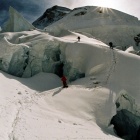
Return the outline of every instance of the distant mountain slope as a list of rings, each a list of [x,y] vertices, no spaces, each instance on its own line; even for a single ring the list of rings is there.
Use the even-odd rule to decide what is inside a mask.
[[[47,26],[59,20],[65,16],[65,15],[71,11],[70,9],[64,7],[56,6],[58,5],[54,6],[51,8],[47,9],[41,17],[40,17],[35,21],[33,23],[34,26],[40,29],[42,29]]]
[[[67,27],[75,29],[80,28],[92,26],[111,25],[140,25],[140,23],[136,17],[130,15],[114,9],[108,8],[104,8],[92,6],[86,6],[84,7],[76,8],[73,10],[67,15],[62,19],[54,24],[62,23],[66,24]],[[79,24],[75,24],[75,21],[79,22],[77,23]],[[82,21],[86,21],[87,22],[82,22]]]
[[[108,42],[112,41],[115,45],[126,46],[135,45],[134,38],[134,36],[140,33],[140,21],[135,17],[119,11],[117,10],[112,9],[108,8],[108,9],[92,6],[84,6],[86,7],[77,8],[72,11],[67,15],[63,18],[47,27],[44,29],[48,32],[52,32],[53,34],[54,35],[59,36],[58,34],[59,30],[66,29],[78,32],[91,34],[93,36],[108,44]]]

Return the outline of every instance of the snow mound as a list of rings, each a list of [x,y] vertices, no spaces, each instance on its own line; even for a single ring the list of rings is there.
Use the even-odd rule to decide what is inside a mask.
[[[137,53],[139,49],[138,47],[131,46],[129,47],[125,50],[125,52],[134,54],[138,54]]]

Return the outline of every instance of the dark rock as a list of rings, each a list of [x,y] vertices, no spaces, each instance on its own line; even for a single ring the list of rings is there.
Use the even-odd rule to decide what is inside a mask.
[[[140,126],[137,132],[136,139],[136,140],[140,140]]]
[[[128,111],[124,109],[122,110],[117,112],[117,114],[112,118],[110,123],[114,125],[114,129],[117,135],[126,140],[140,140],[139,137],[140,139],[140,117],[135,115]]]
[[[35,27],[42,29],[47,26],[59,20],[69,13],[71,10],[67,8],[63,7],[61,7],[56,5],[46,10],[42,16],[37,19],[37,20],[32,23]]]

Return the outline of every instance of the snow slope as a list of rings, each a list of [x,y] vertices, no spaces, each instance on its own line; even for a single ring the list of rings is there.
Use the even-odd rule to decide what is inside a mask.
[[[11,76],[2,72],[0,74],[0,80],[3,81],[0,86],[0,107],[1,115],[0,120],[1,124],[0,133],[0,137],[5,140],[9,140],[18,139],[22,140],[26,139],[43,140],[45,139],[50,140],[88,139],[106,139],[115,140],[119,139],[114,133],[111,127],[108,126],[112,117],[116,112],[115,104],[116,98],[122,90],[127,91],[129,95],[133,97],[138,106],[140,99],[140,85],[139,87],[140,79],[139,75],[140,67],[140,57],[132,54],[115,49],[111,51],[108,46],[102,42],[98,40],[84,36],[74,32],[63,30],[59,35],[59,37],[54,37],[51,35],[37,31],[33,31],[14,33],[6,33],[1,35],[7,38],[7,42],[14,46],[26,45],[34,50],[37,56],[37,49],[39,55],[42,51],[44,40],[48,40],[55,42],[52,44],[59,44],[61,52],[65,57],[61,58],[67,62],[71,62],[73,68],[79,69],[79,71],[84,72],[86,77],[75,81],[69,84],[69,89],[61,89],[61,83],[60,78],[53,74],[41,73],[31,78],[19,78]],[[77,43],[77,36],[81,35],[81,41]],[[128,102],[121,105],[127,108]],[[42,47],[34,44],[40,44],[42,41]],[[72,68],[69,74],[73,74]],[[22,37],[21,42],[17,40]],[[3,51],[5,45],[4,44],[2,49]],[[131,111],[135,110],[131,107]],[[65,66],[66,72],[68,70]]]
[[[41,73],[38,75],[29,79],[22,79],[11,76],[1,72],[0,78],[3,82],[0,86],[1,91],[0,98],[1,102],[0,103],[1,107],[0,109],[1,113],[0,122],[1,122],[0,135],[1,139],[8,140],[18,139],[22,140],[26,139],[43,140],[45,139],[52,140],[84,139],[102,139],[102,138],[114,140],[120,139],[114,136],[112,129],[107,127],[108,123],[113,112],[113,92],[110,96],[110,92],[107,88],[97,89],[91,89],[83,87],[72,85],[67,89],[60,89],[60,81],[58,77],[52,74],[47,74]],[[36,82],[36,80],[43,80],[43,78],[45,83],[53,86],[58,87],[50,90],[46,91],[48,89],[41,86],[42,82]],[[36,91],[36,88],[40,88],[41,92]],[[29,85],[34,84],[34,88]],[[59,84],[55,84],[55,82],[59,83]],[[50,89],[50,87],[47,88]]]
[[[54,32],[55,35],[56,30],[61,29],[71,30],[73,31],[80,32],[83,34],[88,33],[92,35],[94,37],[101,40],[102,41],[107,44],[110,42],[113,42],[115,46],[124,46],[128,47],[131,45],[135,46],[135,43],[133,39],[134,37],[135,36],[140,33],[140,21],[135,17],[122,12],[118,11],[114,9],[97,7],[91,6],[84,6],[86,7],[77,8],[75,9],[63,18],[47,27],[43,30],[45,30],[49,32]]]

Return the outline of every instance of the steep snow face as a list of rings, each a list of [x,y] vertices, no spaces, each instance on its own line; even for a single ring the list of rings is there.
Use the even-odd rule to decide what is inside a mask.
[[[104,9],[97,7],[92,7],[86,7],[76,8],[62,19],[43,29],[49,32],[54,32],[54,33],[58,31],[58,29],[66,29],[71,30],[82,33],[88,33],[104,42],[105,43],[113,42],[115,46],[125,46],[127,47],[131,45],[135,45],[134,36],[140,33],[140,23],[138,20],[138,18],[132,16],[116,10],[108,8],[109,9]]]
[[[40,17],[35,21],[33,23],[34,26],[40,29],[42,29],[47,26],[59,20],[68,14],[71,10],[67,8],[58,6],[56,6],[58,5],[54,6],[51,8],[47,9],[41,17]]]
[[[8,21],[6,22],[2,28],[2,32],[12,32],[27,31],[33,29],[35,29],[35,27],[26,20],[22,15],[17,12],[14,8],[10,7],[9,9],[9,13],[10,17]]]

